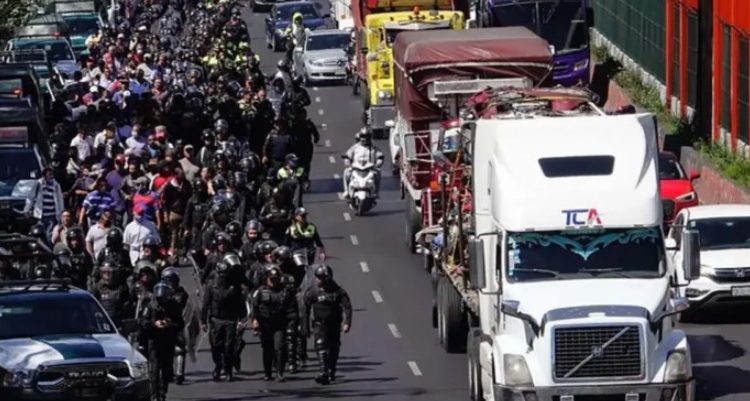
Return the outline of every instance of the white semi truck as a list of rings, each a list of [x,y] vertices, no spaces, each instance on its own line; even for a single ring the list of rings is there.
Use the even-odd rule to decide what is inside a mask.
[[[419,236],[432,238],[430,249],[434,254],[433,278],[436,284],[435,324],[442,344],[450,352],[467,351],[471,399],[491,401],[693,401],[694,382],[686,333],[675,328],[676,317],[689,306],[676,290],[676,267],[689,279],[699,276],[698,233],[690,230],[683,231],[684,266],[674,267],[666,259],[659,192],[658,151],[654,117],[648,114],[608,116],[589,101],[583,91],[554,89],[487,91],[473,99],[473,107],[464,110],[460,138],[441,138],[440,149],[448,149],[465,164],[462,173],[470,184],[464,188],[446,187],[451,178],[444,179],[448,207],[443,224],[423,230]]]

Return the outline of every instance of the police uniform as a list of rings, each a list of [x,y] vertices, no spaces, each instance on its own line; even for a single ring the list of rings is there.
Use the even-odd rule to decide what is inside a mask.
[[[280,282],[278,288],[271,288],[266,285],[261,286],[253,295],[253,316],[258,320],[263,354],[263,363],[266,379],[270,378],[272,374],[272,368],[275,364],[277,379],[282,380],[286,360],[286,337],[287,329],[291,326],[296,327],[298,312],[297,304],[293,293]]]
[[[147,353],[149,361],[149,374],[151,381],[151,390],[152,396],[161,401],[165,401],[169,382],[173,380],[173,363],[175,347],[178,333],[184,329],[184,321],[179,307],[171,297],[163,303],[152,298],[139,320],[141,329],[147,344]],[[157,328],[154,323],[160,320],[166,321],[166,328]]]
[[[213,378],[217,379],[222,368],[230,377],[234,363],[234,351],[236,347],[238,322],[246,316],[245,304],[240,286],[231,282],[224,276],[214,281],[207,289],[205,296],[201,319],[201,323],[206,326],[210,321],[211,325],[209,335],[212,356],[215,366]]]
[[[315,247],[323,248],[323,244],[316,226],[315,224],[308,222],[304,224],[296,221],[286,230],[285,244],[294,250],[299,249],[308,249],[308,259],[312,264],[315,252]]]
[[[331,280],[330,284],[310,289],[304,296],[303,331],[311,327],[307,324],[311,310],[313,315],[312,324],[315,348],[319,358],[321,372],[319,378],[325,382],[332,381],[335,377],[337,360],[340,348],[340,342],[341,330],[343,325],[351,326],[352,312],[352,306],[347,292],[336,283]]]

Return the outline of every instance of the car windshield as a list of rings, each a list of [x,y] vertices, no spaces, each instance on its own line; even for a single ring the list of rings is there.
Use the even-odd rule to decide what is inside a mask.
[[[300,13],[303,15],[303,19],[318,18],[319,16],[314,6],[310,4],[305,4],[301,5],[290,6],[280,7],[277,8],[277,19],[282,20],[291,20],[292,16],[296,13]]]
[[[114,334],[115,331],[105,313],[93,299],[87,299],[79,297],[63,298],[58,297],[34,299],[3,297],[0,301],[0,339],[33,337],[37,336],[71,334]]]
[[[18,48],[23,50],[30,49],[41,49],[46,51],[50,60],[56,62],[66,60],[75,60],[74,54],[65,40],[46,40],[44,41],[37,41],[19,42],[17,45]]]
[[[686,176],[682,168],[679,163],[679,161],[674,158],[668,157],[659,157],[659,165],[660,179],[665,180],[674,180],[685,179]]]
[[[96,33],[99,29],[99,19],[94,15],[65,15],[63,18],[69,26],[71,35],[88,35]]]
[[[0,196],[11,196],[17,183],[22,180],[27,180],[39,177],[41,169],[37,158],[33,150],[29,148],[0,148]]]
[[[500,26],[524,26],[530,29],[554,46],[556,53],[563,53],[587,48],[588,40],[584,2],[580,0],[548,0],[541,1],[514,2],[510,4],[506,1],[500,1],[498,6],[493,9],[495,20],[499,22]]]
[[[5,96],[19,97],[19,96],[23,95],[23,83],[21,79],[2,79],[0,82],[0,95]]]
[[[345,49],[351,41],[349,35],[343,34],[327,34],[325,35],[312,35],[308,37],[306,48],[309,51],[333,49]]]
[[[688,224],[689,228],[696,229],[700,235],[701,250],[714,250],[740,248],[746,248],[750,247],[750,218],[719,218],[697,219],[690,220]]]
[[[660,227],[648,228],[557,231],[509,233],[507,247],[507,276],[510,281],[524,281],[557,279],[610,278],[616,277],[633,278],[652,278],[659,277],[664,273],[663,244]]]

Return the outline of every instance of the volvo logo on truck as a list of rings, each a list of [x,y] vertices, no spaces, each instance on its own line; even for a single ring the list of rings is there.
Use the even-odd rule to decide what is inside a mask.
[[[602,221],[600,215],[596,209],[593,208],[589,209],[576,209],[562,210],[562,212],[566,218],[566,225],[568,226],[597,225],[601,225]],[[580,220],[585,216],[585,220]]]

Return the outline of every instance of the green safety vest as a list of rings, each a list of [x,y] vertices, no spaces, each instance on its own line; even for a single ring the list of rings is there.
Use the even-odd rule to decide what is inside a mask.
[[[314,224],[310,223],[307,223],[307,226],[303,228],[300,223],[294,223],[288,228],[288,233],[291,237],[296,239],[301,237],[309,239],[313,238],[316,232],[316,228]]]
[[[277,178],[281,180],[286,180],[284,179],[292,178],[292,174],[289,172],[287,168],[282,168],[278,171],[277,176]],[[302,167],[298,167],[295,172],[294,175],[296,177],[300,177],[304,174],[304,170]]]

